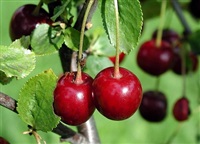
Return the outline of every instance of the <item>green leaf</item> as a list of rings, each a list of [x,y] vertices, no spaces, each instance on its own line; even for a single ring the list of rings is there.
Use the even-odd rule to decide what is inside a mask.
[[[63,6],[57,6],[54,11],[54,13],[55,13],[53,17],[50,18],[54,21],[56,21],[56,19],[60,16],[65,12],[66,12],[66,8],[68,5],[68,3],[69,5],[71,1],[69,0],[65,0],[65,2],[61,5]]]
[[[61,30],[56,30],[55,28],[51,27],[47,24],[42,24],[38,26],[37,26],[33,33],[31,37],[31,45],[32,49],[35,53],[37,55],[42,55],[51,54],[57,51],[62,45],[64,41],[64,38],[60,31]]]
[[[200,30],[195,31],[197,32],[192,33],[189,37],[189,39],[188,39],[192,50],[195,54],[200,55],[200,40],[199,42],[200,34]]]
[[[48,4],[56,1],[57,0],[42,0],[43,3]]]
[[[89,72],[92,77],[93,75],[93,77],[97,75],[98,72],[99,74],[99,71],[103,70],[103,69],[108,67],[113,66],[113,64],[109,59],[108,57],[98,56],[97,56],[92,55],[88,56],[86,63],[86,68]]]
[[[137,46],[139,38],[141,33],[142,25],[142,19],[143,21],[141,6],[138,0],[118,0],[119,12],[119,27],[120,36],[119,40],[120,46],[120,50],[124,52],[124,53],[128,53]],[[98,3],[100,3],[101,13],[102,18],[104,27],[109,39],[111,43],[111,44],[115,45],[116,43],[116,33],[115,14],[114,1],[112,0],[102,0]]]
[[[51,130],[56,127],[59,122],[60,118],[54,114],[53,107],[53,92],[56,85],[57,80],[57,76],[56,76],[51,69],[37,75],[28,80],[22,88],[20,92],[17,106],[17,110],[21,119],[27,124],[33,127],[34,129],[39,130],[46,132]]]
[[[75,29],[70,27],[71,28],[67,28],[64,33],[65,37],[65,42],[66,46],[73,50],[73,51],[77,51],[79,50],[80,36],[80,32],[76,30]],[[83,50],[86,50],[89,46],[89,41],[87,37],[85,36],[84,35]]]
[[[16,40],[14,41],[16,42],[11,43],[10,47],[22,47],[28,49],[30,45],[30,36],[22,36],[20,39]]]
[[[7,77],[3,71],[0,71],[0,83],[4,85],[8,84],[13,78],[14,77]]]
[[[4,72],[8,78],[9,77],[16,76],[18,79],[23,78],[30,74],[35,67],[35,54],[29,50],[24,48],[19,41],[21,40],[15,40],[9,47],[5,46],[0,46],[0,62],[1,60],[0,66],[0,70]]]

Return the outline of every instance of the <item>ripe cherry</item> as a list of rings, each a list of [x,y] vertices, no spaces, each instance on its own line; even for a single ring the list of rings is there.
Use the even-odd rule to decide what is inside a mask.
[[[60,116],[62,121],[67,124],[72,125],[79,125],[85,122],[90,118],[93,113],[95,109],[93,102],[92,93],[92,84],[93,80],[90,76],[85,73],[82,72],[82,82],[77,84],[75,80],[76,74],[75,72],[70,73],[68,72],[60,78],[54,91],[54,100],[53,105],[55,113],[59,116]]]
[[[123,120],[128,118],[133,115],[138,108],[141,102],[142,96],[142,88],[140,82],[136,76],[131,72],[128,70],[124,68],[119,67],[119,72],[120,70],[121,77],[118,78],[114,77],[114,67],[109,67],[99,72],[95,78],[93,83],[94,101],[95,105],[99,112],[109,119],[114,120]]]
[[[51,24],[52,22],[49,17],[47,12],[44,9],[40,8],[39,13],[35,15],[33,12],[37,6],[32,4],[26,4],[28,5],[24,5],[18,8],[14,13],[11,20],[10,25],[9,32],[10,30],[10,37],[12,41],[21,37],[24,35],[26,36],[31,34],[31,33],[35,28],[37,25],[38,24],[44,23]]]
[[[162,34],[162,40],[166,41],[172,45],[173,46],[175,46],[178,42],[179,44],[180,38],[180,37],[178,33],[171,29],[165,28],[167,29],[163,29]],[[156,39],[157,37],[157,30],[155,30],[152,36],[153,39]]]
[[[0,137],[0,144],[9,144],[9,142],[2,137]]]
[[[198,67],[198,59],[196,55],[191,52],[187,52],[185,56],[184,55],[185,63],[185,73],[187,74],[189,72],[193,72],[197,71]],[[180,47],[176,47],[172,49],[176,49],[176,51],[174,51],[174,61],[172,67],[172,71],[177,74],[180,75],[182,74],[183,61],[180,52],[181,54],[180,50],[181,52],[180,48],[181,49]]]
[[[144,70],[146,72],[152,75],[157,76],[158,76],[164,73],[171,68],[174,56],[172,49],[168,43],[164,41],[161,41],[161,43],[159,47],[156,46],[156,42],[155,40],[151,40],[142,44],[138,52],[137,57],[137,62],[140,68]]]
[[[189,102],[187,98],[183,97],[179,99],[178,99],[174,105],[173,109],[173,113],[174,117],[177,121],[183,121],[187,120],[190,113]]]
[[[119,56],[119,63],[121,63],[125,57],[125,55],[122,51]],[[111,56],[110,58],[109,56],[110,62],[111,60],[114,65],[115,63],[116,56],[115,58],[115,56]]]
[[[147,91],[143,94],[143,98],[141,104],[139,108],[139,111],[142,117],[146,120],[152,122],[158,122],[162,121],[166,117],[167,111],[167,101],[166,97],[162,92],[156,91]]]

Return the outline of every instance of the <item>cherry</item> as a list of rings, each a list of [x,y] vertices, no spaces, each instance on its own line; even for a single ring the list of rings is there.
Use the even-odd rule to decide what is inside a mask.
[[[28,4],[20,7],[15,11],[10,22],[10,26],[9,29],[10,33],[10,37],[12,41],[21,37],[24,35],[26,36],[31,34],[31,33],[35,28],[37,25],[38,24],[44,23],[51,24],[52,22],[49,17],[47,12],[44,9],[40,8],[39,13],[35,15],[33,12],[37,6],[32,4]]]
[[[123,60],[125,56],[125,55],[122,51],[119,56],[119,62],[120,64]],[[115,58],[115,56],[111,56],[110,58],[109,56],[110,62],[111,60],[114,65],[115,63],[116,56]]]
[[[180,40],[180,35],[179,37],[178,33],[171,29],[165,28],[167,29],[163,29],[162,36],[162,40],[166,41],[172,45],[173,46],[175,46]],[[153,39],[156,39],[157,37],[157,30],[155,30],[152,36]]]
[[[92,84],[93,80],[90,76],[85,73],[82,72],[82,82],[78,82],[78,84],[75,80],[76,74],[76,72],[73,72],[69,73],[69,72],[64,75],[58,80],[57,85],[54,91],[54,100],[53,105],[55,113],[56,114],[61,117],[61,120],[65,123],[71,125],[79,125],[85,122],[90,118],[93,113],[95,109],[93,102],[92,93]]]
[[[187,52],[184,58],[185,58],[185,72],[186,74],[191,71],[193,72],[197,71],[198,67],[198,59],[196,55],[191,52]],[[181,51],[180,49],[182,48],[178,47],[173,48],[174,50],[174,61],[172,67],[172,71],[177,74],[180,75],[182,74],[182,69],[183,63],[180,52]]]
[[[133,115],[138,108],[141,102],[142,96],[142,88],[140,82],[136,76],[131,72],[125,68],[119,67],[119,71],[121,75],[119,78],[114,77],[114,67],[108,67],[98,73],[93,82],[94,102],[96,107],[99,112],[109,119],[114,120],[123,120],[128,118]]]
[[[187,98],[183,97],[179,99],[178,99],[174,105],[173,110],[173,114],[174,118],[178,121],[183,121],[187,120],[190,113],[189,104],[189,102]]]
[[[171,68],[174,56],[173,51],[169,44],[170,43],[164,42],[166,41],[161,41],[161,43],[159,47],[156,46],[156,41],[154,40],[149,40],[142,44],[138,52],[137,58],[137,62],[140,68],[144,70],[146,72],[152,75],[157,76],[158,76],[164,73]]]
[[[198,19],[200,19],[200,0],[191,0],[189,4],[189,10],[192,16],[193,16]]]
[[[159,122],[163,120],[166,116],[167,112],[167,101],[166,97],[162,92],[156,91],[145,91],[147,92],[143,93],[143,98],[141,104],[139,108],[139,111],[142,117],[146,120],[152,122]]]
[[[9,144],[9,142],[2,137],[0,137],[0,144]]]

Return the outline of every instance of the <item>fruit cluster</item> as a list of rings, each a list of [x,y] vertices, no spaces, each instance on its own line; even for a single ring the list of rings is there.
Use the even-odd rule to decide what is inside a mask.
[[[189,72],[193,72],[197,71],[198,67],[198,59],[196,55],[190,50],[185,49],[185,47],[182,47],[183,40],[181,38],[174,30],[170,29],[164,29],[162,32],[162,38],[159,47],[156,43],[157,33],[157,29],[152,35],[152,39],[142,44],[138,52],[137,59],[138,66],[144,71],[149,74],[153,76],[160,76],[169,70],[173,72],[178,75],[185,75],[189,73]],[[143,93],[143,99],[139,111],[142,117],[147,120],[151,122],[155,122],[162,121],[166,116],[167,112],[167,100],[166,96],[162,92],[155,90],[150,90],[152,91],[147,91]],[[173,110],[173,114],[176,120],[181,121],[187,120],[190,113],[189,106],[189,100],[185,97],[181,97],[183,98],[178,99],[174,105]]]
[[[128,118],[135,113],[139,106],[141,102],[142,98],[142,88],[139,80],[133,73],[128,70],[124,68],[119,67],[119,76],[117,77],[114,76],[114,67],[110,67],[100,71],[94,79],[87,74],[81,71],[81,79],[76,79],[77,75],[77,72],[67,72],[58,80],[57,85],[54,91],[54,99],[53,106],[55,114],[61,117],[61,120],[65,123],[71,125],[79,125],[87,121],[91,116],[95,110],[95,107],[102,114],[106,117],[113,120],[123,120]],[[50,15],[39,5],[27,4],[17,9],[13,15],[10,24],[10,36],[12,41],[21,38],[22,36],[26,36],[30,35],[37,25],[43,23],[47,24],[52,25],[53,21],[50,19]],[[124,58],[125,54],[121,53],[119,57],[119,64]],[[115,65],[115,56],[109,58]]]
[[[110,67],[103,70],[98,73],[94,80],[88,75],[82,71],[82,81],[78,83],[75,79],[76,73],[72,72],[70,73],[66,73],[59,79],[56,87],[54,93],[54,102],[53,104],[55,112],[57,115],[61,116],[62,121],[70,125],[79,125],[87,121],[93,113],[96,107],[98,111],[106,117],[113,120],[123,120],[128,118],[133,115],[138,108],[141,102],[142,96],[142,88],[140,83],[137,77],[133,73],[126,69],[120,67],[120,78],[115,78],[113,74],[114,70],[114,67]]]

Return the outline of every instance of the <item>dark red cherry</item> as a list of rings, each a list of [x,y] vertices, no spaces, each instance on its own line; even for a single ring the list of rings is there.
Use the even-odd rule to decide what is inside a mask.
[[[121,63],[125,57],[125,55],[122,51],[122,53],[120,53],[119,58],[119,63]],[[111,63],[115,64],[115,61],[116,57],[114,56],[112,56],[108,58],[113,62]]]
[[[126,69],[120,67],[119,69],[121,76],[122,77],[116,78],[114,76],[114,67],[109,67],[99,72],[95,78],[93,83],[94,101],[96,107],[100,113],[109,119],[114,120],[123,120],[128,118],[133,115],[138,108],[141,102],[142,98],[142,88],[139,80],[133,73]]]
[[[167,29],[163,29],[162,34],[162,40],[166,41],[172,45],[173,46],[175,46],[178,42],[179,44],[180,38],[180,37],[178,33],[171,29],[165,28]],[[157,32],[159,31],[155,30],[152,36],[153,39],[156,39],[157,37]]]
[[[156,41],[154,40],[149,40],[151,41],[146,41],[146,42],[142,44],[138,52],[137,57],[137,62],[140,68],[149,74],[153,75],[154,76],[158,76],[164,73],[170,69],[171,68],[174,56],[171,46],[167,42],[163,41],[161,41],[161,43],[159,47],[156,46]]]
[[[31,34],[31,33],[35,28],[37,25],[38,24],[44,23],[51,24],[52,22],[48,14],[44,9],[40,8],[39,12],[37,15],[33,14],[33,12],[37,6],[32,4],[28,4],[20,7],[15,11],[11,19],[10,24],[9,30],[10,34],[10,37],[12,41],[21,37],[24,35],[26,36]]]
[[[148,91],[144,93],[143,94],[143,98],[141,104],[139,108],[139,111],[142,117],[146,120],[152,122],[158,122],[163,121],[167,114],[167,101],[166,97],[162,92],[156,91]]]
[[[174,117],[177,121],[183,121],[187,120],[190,114],[189,102],[187,98],[183,97],[179,99],[178,99],[174,105],[173,109],[173,113]]]
[[[0,144],[10,144],[7,140],[2,137],[0,137]]]
[[[65,123],[69,125],[79,125],[85,122],[90,118],[93,113],[95,109],[93,102],[92,93],[92,84],[93,80],[90,76],[85,73],[82,72],[82,82],[77,84],[75,80],[76,74],[75,72],[71,73],[69,73],[69,72],[64,75],[58,80],[57,85],[54,91],[54,100],[53,104],[54,110],[57,115],[61,117],[61,120]]]
[[[198,67],[198,57],[194,54],[191,52],[186,52],[185,56],[183,57],[185,62],[185,72],[186,74],[190,72],[194,72],[197,71]],[[180,75],[182,74],[183,60],[182,61],[181,51],[181,47],[177,47],[173,48],[174,50],[174,61],[172,67],[172,71],[177,74]]]

